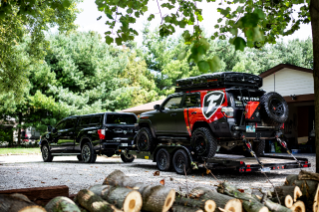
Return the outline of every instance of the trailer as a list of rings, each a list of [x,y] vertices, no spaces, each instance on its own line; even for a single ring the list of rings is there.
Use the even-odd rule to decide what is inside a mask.
[[[277,170],[312,167],[307,158],[302,157],[284,156],[264,155],[258,158],[241,156],[241,155],[216,154],[213,158],[197,157],[185,146],[173,143],[160,144],[152,151],[129,151],[134,155],[141,159],[148,159],[156,162],[158,169],[162,171],[168,171],[174,169],[179,174],[190,173],[193,169],[197,169],[201,167],[212,170],[228,170],[241,173],[254,172],[268,172],[272,170]]]

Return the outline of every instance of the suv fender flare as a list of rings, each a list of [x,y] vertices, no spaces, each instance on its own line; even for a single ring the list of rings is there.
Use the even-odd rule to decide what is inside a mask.
[[[148,127],[150,130],[153,137],[154,138],[156,138],[156,136],[151,120],[147,119],[140,119],[138,125],[139,123],[139,128],[146,127]]]

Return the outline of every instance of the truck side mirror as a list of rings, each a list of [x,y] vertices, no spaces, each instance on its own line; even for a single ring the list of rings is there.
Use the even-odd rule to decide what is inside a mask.
[[[155,104],[157,105],[154,105],[154,109],[160,111],[161,109],[160,105],[159,104]]]

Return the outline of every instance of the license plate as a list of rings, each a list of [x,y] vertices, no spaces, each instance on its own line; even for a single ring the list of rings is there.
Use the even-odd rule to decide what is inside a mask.
[[[263,172],[270,172],[271,169],[268,167],[263,167],[265,168],[261,168],[260,171]]]
[[[246,132],[255,133],[256,131],[255,126],[253,125],[247,125],[246,128]]]
[[[127,147],[129,145],[126,143],[121,143],[121,146]]]

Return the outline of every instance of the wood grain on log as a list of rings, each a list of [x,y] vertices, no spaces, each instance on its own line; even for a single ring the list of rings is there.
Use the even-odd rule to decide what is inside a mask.
[[[54,198],[46,204],[45,208],[47,211],[48,212],[57,212],[55,211],[64,212],[80,212],[80,210],[78,206],[70,199],[66,197],[56,197]]]
[[[298,180],[314,180],[318,182],[319,182],[319,174],[317,173],[307,171],[303,170],[302,169],[299,173],[298,178]]]
[[[313,205],[313,212],[319,212],[319,183],[317,186],[317,191],[316,189]]]
[[[278,194],[278,196],[287,197],[285,196],[290,195],[293,199],[294,202],[296,202],[298,198],[302,196],[302,193],[299,187],[297,186],[277,186],[279,187],[275,187],[275,189]],[[273,192],[273,196],[275,196],[275,192]]]
[[[112,205],[101,198],[101,197],[86,189],[82,189],[84,190],[80,190],[77,195],[77,200],[81,206],[91,212],[119,212],[122,211],[118,209],[113,205]]]
[[[23,200],[24,199],[14,197],[14,196],[9,195],[5,194],[0,194],[0,212],[16,212],[28,206],[34,206],[35,204],[31,202]]]
[[[63,185],[61,186],[39,187],[31,188],[16,189],[8,190],[4,190],[0,191],[0,194],[9,194],[18,193],[22,194],[26,196],[33,202],[39,205],[44,205],[48,202],[53,198],[59,196],[63,196],[68,197],[69,195],[69,189],[67,186]]]
[[[214,212],[216,208],[216,203],[212,200],[201,200],[193,199],[182,197],[178,196],[180,197],[176,197],[174,204],[176,205],[180,205],[203,210],[206,212]]]
[[[306,210],[304,202],[300,201],[297,201],[297,202],[293,204],[293,205],[290,209],[295,212],[306,212]]]
[[[44,208],[40,206],[35,205],[33,206],[28,206],[24,208],[23,208],[17,212],[47,212]]]
[[[170,210],[173,212],[204,212],[202,209],[189,207],[185,206],[177,205],[173,205],[172,209]]]

